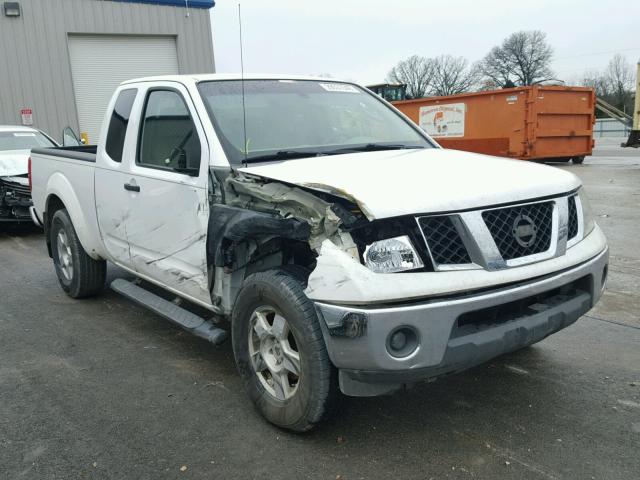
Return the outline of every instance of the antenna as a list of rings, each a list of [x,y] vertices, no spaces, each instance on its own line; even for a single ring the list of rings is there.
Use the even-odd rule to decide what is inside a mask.
[[[242,30],[241,9],[241,5],[242,4],[238,3],[238,14],[239,30],[240,52],[241,74],[241,86],[242,98],[243,120],[244,153],[244,161],[246,167],[247,165],[248,148],[247,139],[246,118],[244,76],[243,51]]]

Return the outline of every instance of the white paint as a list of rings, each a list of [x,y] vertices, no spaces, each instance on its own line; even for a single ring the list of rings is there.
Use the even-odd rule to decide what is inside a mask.
[[[32,155],[32,197],[38,216],[42,219],[42,214],[45,210],[46,202],[50,195],[55,195],[61,199],[68,211],[79,239],[84,248],[92,258],[108,258],[104,247],[98,226],[94,196],[94,164],[43,155]]]
[[[112,260],[118,263],[127,265],[131,262],[126,232],[126,220],[130,214],[130,202],[133,196],[122,187],[130,180],[130,176],[122,169],[114,169],[96,168],[95,173],[95,195],[96,215],[99,226],[104,247]]]
[[[22,175],[28,173],[28,159],[30,155],[30,150],[20,150],[0,151],[0,176]],[[23,126],[0,126],[0,132],[15,132],[16,135],[31,135],[40,131],[36,129]],[[55,142],[42,132],[41,133],[49,138],[54,144]]]
[[[133,177],[141,189],[140,193],[130,193],[128,215],[125,221],[127,240],[130,251],[130,263],[136,271],[158,280],[163,284],[172,285],[178,290],[196,298],[210,301],[208,289],[206,257],[206,238],[208,215],[207,198],[205,189],[191,186],[176,181],[164,180],[150,176],[134,175]]]
[[[0,176],[22,175],[28,172],[28,160],[30,152],[29,150],[13,150],[11,151],[0,151]]]
[[[454,211],[561,194],[577,188],[582,184],[574,174],[555,168],[530,162],[504,159],[460,151],[432,148],[434,149],[367,152],[336,156],[317,157],[251,166],[240,170],[245,172],[269,178],[355,198],[369,219],[377,219],[409,214]]]

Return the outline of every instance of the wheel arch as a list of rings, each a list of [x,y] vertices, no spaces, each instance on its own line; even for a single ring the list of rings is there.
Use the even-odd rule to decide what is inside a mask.
[[[212,292],[212,300],[223,315],[229,315],[235,303],[236,297],[246,278],[253,274],[274,269],[287,269],[306,284],[306,279],[315,265],[315,257],[308,243],[310,231],[308,224],[294,218],[282,218],[268,213],[216,204],[211,210],[207,247],[207,259],[209,268],[214,272]]]
[[[55,173],[49,179],[46,190],[48,193],[45,203],[45,209],[43,219],[48,251],[50,256],[52,255],[49,234],[52,220],[56,211],[64,208],[68,212],[81,245],[90,257],[96,260],[103,259],[102,250],[99,240],[99,231],[91,232],[91,219],[87,218],[87,214],[83,210],[80,201],[73,187],[67,178],[59,173]]]

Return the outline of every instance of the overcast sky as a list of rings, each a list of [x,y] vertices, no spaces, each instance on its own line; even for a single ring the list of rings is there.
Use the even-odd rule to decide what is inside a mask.
[[[640,56],[640,0],[612,0],[458,1],[398,0],[241,0],[242,10],[245,72],[304,74],[316,75],[325,74],[366,84],[382,82],[393,65],[412,54],[431,56],[446,54],[465,57],[474,63],[513,31],[537,29],[546,32],[555,52],[553,66],[558,77],[565,80],[578,79],[586,70],[604,67],[612,55],[619,52],[635,64]],[[238,0],[217,0],[212,13],[216,70],[221,73],[240,71],[238,29]]]

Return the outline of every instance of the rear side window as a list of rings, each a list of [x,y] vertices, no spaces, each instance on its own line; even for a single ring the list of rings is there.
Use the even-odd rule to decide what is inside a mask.
[[[107,153],[111,159],[117,162],[121,162],[126,132],[129,119],[133,104],[137,93],[137,89],[127,89],[120,92],[115,104],[110,121],[107,135],[105,148]]]
[[[139,142],[138,157],[138,163],[143,166],[173,170],[182,172],[186,170],[195,171],[199,170],[201,153],[199,138],[192,118],[182,96],[178,92],[171,90],[152,90],[148,95],[144,111]]]

